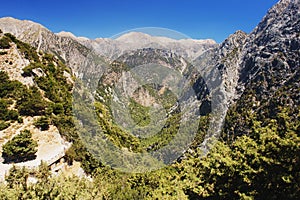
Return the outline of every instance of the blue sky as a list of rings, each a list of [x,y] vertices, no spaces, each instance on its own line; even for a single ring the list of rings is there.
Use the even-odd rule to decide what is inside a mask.
[[[261,20],[269,8],[277,2],[277,0],[175,0],[86,0],[80,1],[72,0],[53,0],[49,1],[43,0],[6,0],[1,2],[0,13],[0,17],[10,16],[20,19],[28,19],[40,23],[55,33],[63,30],[72,32],[77,36],[83,36],[91,38],[104,37],[110,37],[121,32],[131,29],[143,27],[159,27],[166,28],[178,31],[196,39],[212,38],[218,42],[222,42],[228,35],[233,33],[237,30],[242,30],[249,33]]]

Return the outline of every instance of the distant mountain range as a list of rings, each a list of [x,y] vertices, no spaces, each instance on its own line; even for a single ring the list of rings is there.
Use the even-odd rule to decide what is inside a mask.
[[[59,33],[56,35],[62,36],[71,37],[75,39],[85,46],[93,48],[96,52],[100,54],[108,57],[114,59],[126,52],[144,48],[151,48],[169,50],[187,59],[193,59],[199,56],[205,51],[210,48],[217,46],[216,42],[211,39],[201,40],[187,39],[183,39],[177,40],[165,37],[151,36],[147,34],[139,32],[130,32],[122,35],[117,38],[113,39],[107,38],[98,38],[94,40],[90,40],[85,38],[77,38],[69,34],[64,33]]]

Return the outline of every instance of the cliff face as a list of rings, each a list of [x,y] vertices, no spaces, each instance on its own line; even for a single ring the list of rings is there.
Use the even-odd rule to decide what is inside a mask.
[[[294,120],[299,120],[297,116],[299,108],[300,59],[300,5],[299,1],[289,0],[282,0],[272,8],[249,36],[246,41],[242,50],[239,67],[238,66],[237,98],[236,103],[231,109],[228,118],[234,118],[233,122],[225,121],[225,131],[229,135],[238,135],[248,133],[250,125],[249,118],[249,113],[254,113],[256,118],[263,121],[268,121],[265,119],[276,119],[278,114],[282,108],[287,109]]]
[[[269,10],[267,14],[253,31],[248,35],[240,31],[238,31],[232,35],[216,48],[209,50],[194,60],[193,63],[202,74],[208,84],[212,83],[208,80],[221,79],[217,82],[213,82],[211,89],[219,89],[224,100],[223,109],[230,107],[230,116],[234,111],[237,115],[231,123],[225,122],[225,132],[230,132],[229,135],[249,133],[247,126],[245,109],[255,113],[262,119],[265,117],[271,117],[276,115],[276,107],[289,105],[295,114],[296,110],[299,105],[299,95],[300,35],[300,25],[299,21],[300,17],[299,1],[289,0],[282,0]]]
[[[264,89],[273,87],[277,87],[284,84],[284,82],[292,77],[295,72],[299,70],[299,50],[300,42],[299,44],[300,20],[299,1],[289,0],[281,1],[273,7],[249,36],[243,53],[244,55],[242,59],[244,63],[241,63],[240,72],[239,83],[243,83],[240,89],[244,86],[245,88],[253,80],[260,80],[265,81]],[[261,77],[265,75],[265,78]]]

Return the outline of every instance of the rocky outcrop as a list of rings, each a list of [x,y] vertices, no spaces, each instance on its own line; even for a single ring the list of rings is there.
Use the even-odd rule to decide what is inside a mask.
[[[227,107],[231,104],[236,97],[236,90],[238,78],[238,72],[241,61],[242,51],[244,47],[247,38],[247,34],[241,31],[237,31],[237,32],[231,35],[222,43],[219,46],[204,53],[193,61],[193,64],[199,71],[204,78],[209,87],[211,91],[218,89],[220,90],[223,96],[224,106]]]
[[[300,46],[300,5],[298,0],[282,0],[273,7],[249,36],[247,43],[244,49],[240,70],[239,85],[238,89],[242,91],[251,84],[252,80],[260,80],[264,83],[261,90],[269,91],[270,88],[284,85],[299,69],[300,60],[299,59],[300,54],[299,50]]]
[[[300,90],[299,92],[300,75],[300,4],[298,0],[280,0],[274,7],[269,10],[267,14],[247,39],[241,53],[240,62],[238,67],[236,104],[231,108],[228,119],[225,123],[225,131],[229,135],[236,135],[247,134],[251,125],[249,119],[254,117],[258,120],[265,122],[269,119],[276,119],[278,114],[282,108],[289,110],[289,114],[294,120],[298,120],[297,115],[300,103]]]

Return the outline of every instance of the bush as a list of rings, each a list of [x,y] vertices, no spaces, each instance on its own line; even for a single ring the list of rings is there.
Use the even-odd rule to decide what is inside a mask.
[[[23,71],[22,76],[24,77],[28,77],[33,75],[32,69],[33,69],[32,65],[29,65],[27,66],[22,69]]]
[[[14,121],[18,119],[19,115],[19,113],[15,110],[9,110],[8,108],[9,102],[5,100],[1,99],[0,100],[0,120],[9,121],[7,120],[12,120]]]
[[[7,73],[8,72],[0,71],[0,98],[9,97],[16,97],[19,90],[20,91],[24,92],[24,86],[18,81],[13,81],[9,80],[9,77]]]
[[[42,131],[48,130],[49,129],[50,121],[48,117],[43,116],[37,120],[34,124],[34,125]]]
[[[35,52],[35,48],[32,47],[28,44],[21,41],[17,39],[16,38],[16,37],[9,33],[5,33],[4,35],[17,45],[17,47],[24,56],[25,58],[31,60],[29,61],[39,62],[39,58],[36,51]]]
[[[9,141],[3,145],[3,154],[2,152],[3,158],[4,158],[6,163],[11,162],[23,162],[29,160],[35,159],[35,154],[37,151],[37,142],[32,139],[32,135],[30,131],[28,130],[24,130],[19,134],[14,137]]]
[[[62,103],[55,103],[53,106],[53,113],[57,115],[57,114],[61,114],[64,113],[64,108]]]
[[[18,123],[23,123],[23,119],[20,115],[17,120]]]
[[[20,114],[24,116],[40,116],[44,114],[45,113],[46,105],[46,104],[42,97],[40,92],[39,91],[36,87],[31,87],[26,93],[25,91],[21,98],[17,101],[17,107],[19,111]]]
[[[0,40],[0,49],[9,49],[11,47],[10,42],[12,42],[10,39],[10,38],[4,36],[4,38],[3,36]]]
[[[23,168],[19,168],[15,166],[11,167],[8,174],[5,178],[5,179],[7,183],[9,188],[12,188],[17,187],[15,188],[26,190],[27,186],[27,181],[29,174],[28,170],[24,167]]]
[[[8,122],[0,121],[0,131],[5,129],[9,127],[10,125],[10,123]]]

